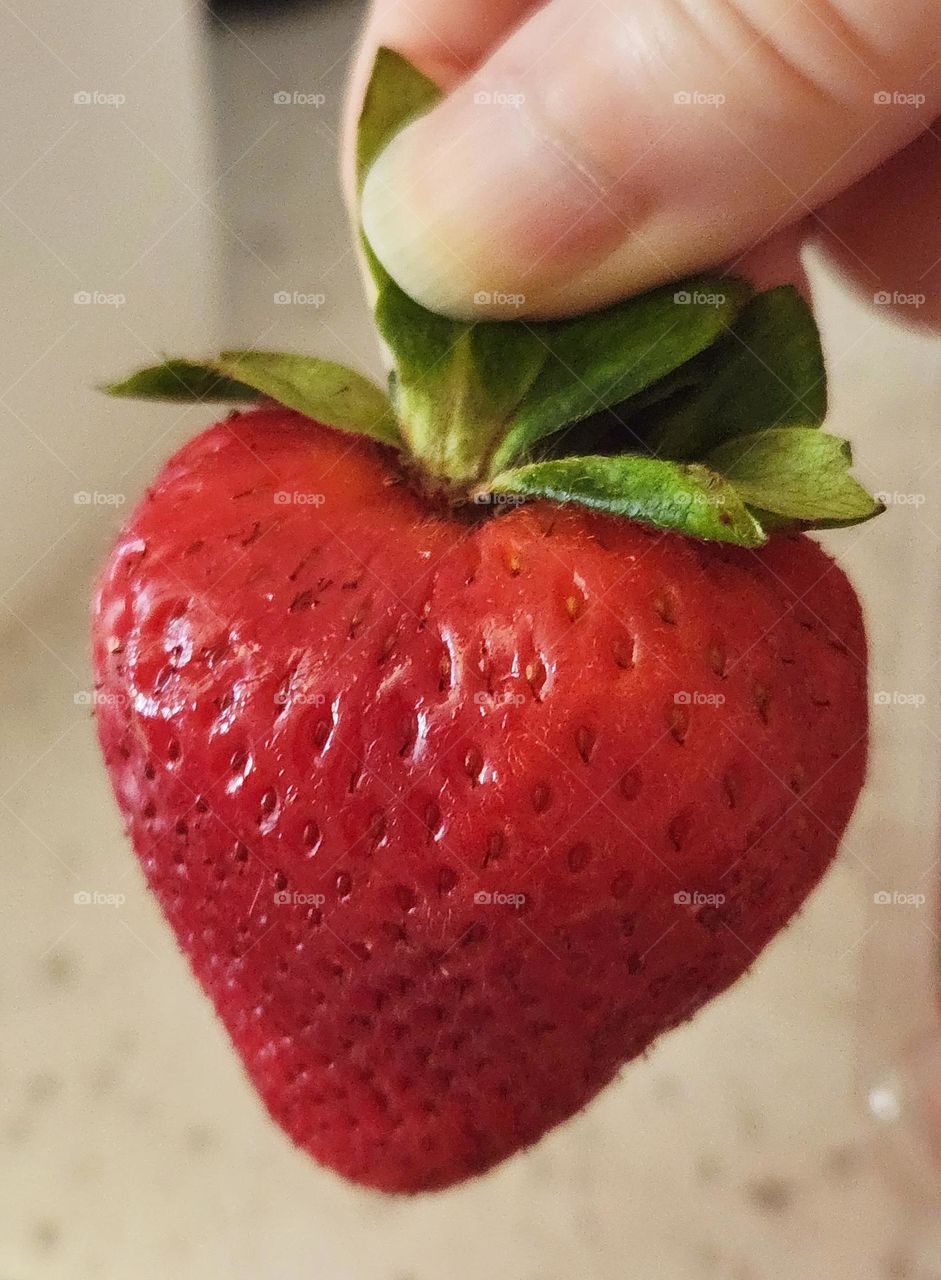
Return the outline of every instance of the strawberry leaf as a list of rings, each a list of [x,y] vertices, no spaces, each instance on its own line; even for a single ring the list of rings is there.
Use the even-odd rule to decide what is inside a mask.
[[[357,183],[360,188],[369,168],[387,144],[408,122],[431,108],[442,96],[438,86],[401,55],[388,47],[380,47],[376,56],[358,124],[356,143],[356,169]]]
[[[710,469],[697,463],[683,464],[635,455],[593,456],[560,459],[526,465],[497,475],[477,497],[477,502],[486,502],[487,492],[531,498],[541,497],[562,502],[574,502],[613,515],[631,518],[663,529],[676,531],[690,536],[753,547],[762,545],[767,539],[762,527],[731,483]]]
[[[251,351],[223,351],[213,364],[226,375],[256,388],[271,398],[316,420],[342,430],[362,433],[387,444],[398,444],[399,438],[394,414],[388,399],[376,385],[362,375],[342,365],[308,356]]]
[[[765,429],[794,426],[814,427],[820,425],[826,413],[826,377],[819,335],[809,306],[792,286],[783,286],[766,291],[751,300],[732,325],[728,335],[678,376],[697,381],[693,390],[668,403],[647,437],[649,446],[664,457],[701,459],[709,449],[735,436]]]
[[[860,522],[879,514],[883,509],[849,473],[853,455],[849,443],[813,428],[777,428],[739,437],[720,446],[708,455],[707,463],[730,482],[748,505],[797,522],[806,527],[829,527]]]
[[[100,390],[117,397],[185,403],[198,401],[215,402],[248,402],[264,398],[258,390],[225,376],[207,364],[179,358],[168,358],[162,364],[142,369],[121,380],[101,385]]]
[[[252,402],[267,397],[335,429],[364,434],[384,444],[399,446],[400,441],[392,407],[380,389],[362,375],[339,364],[301,355],[254,351],[227,351],[202,363],[174,359],[140,371],[121,381],[110,384],[103,389],[112,395],[156,400]]]
[[[525,454],[542,438],[599,410],[619,405],[682,366],[710,346],[726,331],[747,298],[750,290],[744,281],[731,277],[696,279],[684,282],[682,290],[669,285],[602,311],[556,323],[534,324],[528,328],[545,345],[547,358],[540,373],[515,411],[491,466],[497,471]]]

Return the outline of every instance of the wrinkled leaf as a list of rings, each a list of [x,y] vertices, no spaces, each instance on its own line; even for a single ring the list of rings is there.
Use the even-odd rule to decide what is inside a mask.
[[[527,454],[539,439],[600,410],[622,404],[696,357],[725,333],[751,292],[746,282],[729,277],[696,279],[659,289],[597,312],[564,321],[528,325],[529,330],[545,345],[547,358],[541,373],[513,414],[508,431],[493,461],[496,470]]]
[[[810,308],[794,287],[781,286],[758,295],[742,310],[727,336],[708,351],[695,365],[682,371],[685,378],[695,377],[697,386],[665,409],[648,438],[649,444],[662,456],[677,458],[702,458],[709,449],[738,435],[771,428],[795,426],[818,427],[826,414],[826,376],[818,331]]]
[[[396,444],[399,439],[393,411],[384,393],[373,383],[362,375],[342,365],[308,356],[248,351],[231,351],[222,353],[214,365],[229,376],[257,388],[275,400],[310,417],[339,429],[366,434],[385,443]]]
[[[613,515],[625,517],[690,536],[755,547],[767,541],[762,528],[731,484],[701,464],[682,464],[634,455],[612,457],[586,456],[531,464],[499,474],[486,487],[494,493],[546,498],[563,502],[574,502]]]
[[[806,527],[827,527],[834,524],[854,523],[871,518],[883,509],[849,473],[853,455],[847,442],[813,428],[776,428],[731,440],[710,453],[706,462],[733,485],[746,503],[781,517],[799,521]]]

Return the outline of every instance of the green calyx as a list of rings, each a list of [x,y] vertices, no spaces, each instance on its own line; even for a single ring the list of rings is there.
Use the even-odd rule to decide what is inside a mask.
[[[393,362],[388,397],[364,376],[337,364],[301,355],[232,350],[202,362],[172,359],[103,388],[112,394],[159,400],[247,402],[272,399],[326,425],[363,435],[400,451],[403,464],[423,486],[452,503],[534,498],[572,502],[699,538],[759,547],[775,529],[843,526],[869,519],[883,508],[850,476],[850,445],[820,430],[826,410],[826,379],[819,337],[810,309],[793,287],[782,287],[755,294],[745,280],[701,275],[592,313],[562,321],[455,321],[428,311],[399,289],[362,237],[363,250],[376,288],[375,319]],[[404,125],[433,106],[441,94],[435,85],[398,54],[380,49],[366,94],[356,143],[359,185],[380,152]]]

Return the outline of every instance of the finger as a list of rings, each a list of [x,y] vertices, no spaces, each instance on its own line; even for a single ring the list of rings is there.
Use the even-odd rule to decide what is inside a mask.
[[[405,130],[382,155],[367,179],[363,203],[364,226],[378,255],[401,285],[425,304],[460,316],[481,315],[475,294],[524,296],[517,313],[545,316],[578,312],[733,256],[835,195],[916,135],[941,105],[941,65],[925,70],[941,33],[941,8],[931,0],[844,0],[814,0],[786,7],[774,0],[700,0],[699,4],[621,0],[586,8],[581,0],[554,0],[529,18],[437,109]]]
[[[816,238],[852,281],[860,293],[881,308],[914,325],[941,329],[941,122],[936,122],[933,128],[818,212]]]
[[[448,88],[473,71],[493,48],[537,6],[540,0],[450,0],[446,5],[439,0],[376,0],[370,12],[360,49],[359,62],[370,67],[377,48],[383,45],[396,49],[444,88]]]
[[[801,259],[801,250],[808,234],[809,222],[806,220],[787,226],[733,260],[722,264],[722,269],[731,274],[745,276],[758,291],[786,284],[794,285],[807,301],[811,301],[811,289]]]
[[[344,180],[349,198],[353,195],[352,159],[355,125],[377,49],[382,46],[393,48],[406,57],[442,88],[449,89],[473,71],[498,43],[535,8],[540,0],[448,0],[376,0],[369,12],[348,87],[344,119]]]

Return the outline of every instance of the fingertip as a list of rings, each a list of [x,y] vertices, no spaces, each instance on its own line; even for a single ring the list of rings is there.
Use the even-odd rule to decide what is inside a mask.
[[[431,113],[403,131],[380,157],[364,184],[361,209],[364,228],[374,251],[398,284],[427,307],[460,317],[503,316],[511,305],[519,315],[542,315],[552,298],[604,259],[624,238],[630,220],[639,218],[637,189],[632,183],[617,184],[548,133],[515,88],[482,88],[477,80],[462,87]]]

